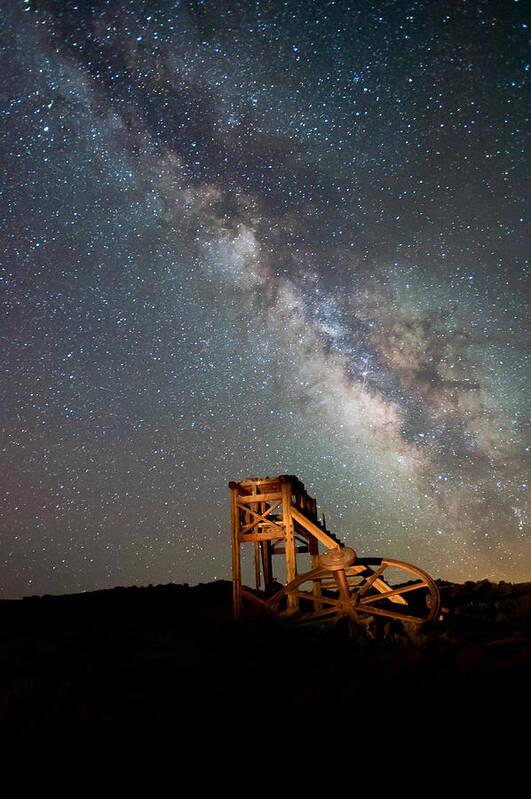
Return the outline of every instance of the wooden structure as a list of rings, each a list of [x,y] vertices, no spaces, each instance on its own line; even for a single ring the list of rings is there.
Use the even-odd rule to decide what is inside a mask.
[[[438,618],[440,610],[439,591],[430,576],[416,566],[388,558],[358,558],[354,550],[344,546],[326,529],[325,520],[318,519],[315,499],[308,495],[303,484],[296,476],[283,475],[273,478],[256,478],[230,483],[231,497],[233,593],[234,617],[239,618],[248,602],[266,611],[288,615],[301,621],[333,619],[344,616],[367,629],[378,619],[399,620],[406,624],[418,624]],[[253,589],[242,585],[241,546],[248,543],[253,545],[255,584]],[[274,576],[273,566],[276,556],[284,556],[285,581],[281,585]],[[299,572],[298,561],[303,554],[309,555],[311,566],[309,571]]]

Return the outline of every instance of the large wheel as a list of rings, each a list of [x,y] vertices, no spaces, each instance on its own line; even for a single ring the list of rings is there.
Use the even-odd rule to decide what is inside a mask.
[[[345,590],[341,590],[337,569],[329,569],[322,566],[300,575],[274,595],[267,604],[274,613],[288,613],[294,620],[309,622],[346,617],[369,630],[375,620],[398,620],[405,626],[418,625],[438,619],[440,612],[440,595],[436,585],[429,575],[420,568],[404,562],[388,558],[362,558],[343,569]]]

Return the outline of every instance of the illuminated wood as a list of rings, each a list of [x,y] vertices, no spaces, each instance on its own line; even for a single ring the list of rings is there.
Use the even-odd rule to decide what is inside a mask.
[[[240,495],[238,498],[238,504],[245,504],[257,502],[278,501],[279,505],[282,499],[282,495],[280,491],[276,493],[268,494],[269,493],[257,494],[256,496],[250,495]]]
[[[426,587],[426,583],[422,582],[420,583],[408,586],[404,586],[390,591],[383,591],[378,597],[378,595],[371,597],[365,597],[360,599],[361,604],[369,603],[373,601],[386,599],[390,599],[398,595],[404,594],[408,592],[420,589]]]
[[[245,534],[240,531],[239,539],[240,543],[249,542],[262,541],[283,540],[284,536],[279,533],[278,527],[267,529],[257,532]],[[279,554],[276,550],[274,554]]]
[[[262,564],[264,576],[264,582],[266,591],[270,587],[272,580],[272,555],[271,553],[272,549],[270,541],[262,541],[260,544],[262,556]]]
[[[281,502],[276,503],[261,514],[249,507],[242,505],[238,502],[237,504],[240,509],[244,511],[246,522],[245,526],[241,528],[240,532],[245,533],[249,530],[262,523],[267,523],[267,526],[275,525],[281,530],[283,526],[273,519],[269,518],[269,514],[279,506],[280,506]],[[256,517],[253,522],[247,521],[252,516]]]
[[[331,549],[340,547],[339,543],[326,534],[326,533],[296,508],[292,507],[291,512],[292,518],[296,520],[300,524],[312,535],[326,547]]]
[[[230,482],[231,498],[232,561],[234,617],[238,618],[242,612],[242,600],[268,612],[285,613],[301,621],[324,620],[348,617],[352,626],[368,630],[378,616],[408,624],[419,624],[439,618],[440,596],[436,584],[422,569],[407,563],[387,558],[357,558],[356,553],[328,533],[324,516],[318,521],[316,500],[308,495],[302,482],[292,474],[271,478],[253,478],[240,482]],[[242,586],[241,546],[252,542],[256,591]],[[274,557],[284,557],[286,584],[271,597],[271,586],[278,584],[273,567]],[[298,573],[297,558],[307,552],[310,556],[312,570]],[[391,585],[386,579],[386,575],[399,574],[399,585]],[[320,554],[320,545],[327,550]]]
[[[310,551],[312,559],[312,565],[316,565],[319,551],[319,543],[326,547],[340,546],[317,525],[316,500],[308,495],[302,482],[296,476],[284,475],[271,478],[253,478],[239,482],[230,482],[232,501],[231,507],[233,547],[233,588],[235,617],[240,616],[242,595],[241,576],[241,545],[252,542],[254,549],[254,563],[255,583],[257,588],[263,584],[266,590],[274,582],[273,556],[284,556],[287,583],[297,576],[297,557]],[[296,609],[298,599],[294,595],[289,605]],[[317,595],[321,588],[317,585],[315,589]]]
[[[242,598],[258,607],[262,610],[267,611],[269,608],[268,603],[259,596],[243,586],[242,585],[241,592]]]
[[[233,608],[234,616],[237,620],[241,613],[241,567],[240,554],[239,531],[239,513],[237,507],[237,487],[231,487],[231,507],[232,529],[232,559],[233,581]]]
[[[293,508],[292,503],[292,488],[291,481],[286,480],[281,482],[282,488],[282,502],[283,522],[285,533],[285,542],[286,574],[288,583],[295,579],[297,571],[296,564],[296,553],[294,529],[294,525],[292,515]],[[288,607],[290,610],[296,608],[298,604],[296,595],[288,597]]]

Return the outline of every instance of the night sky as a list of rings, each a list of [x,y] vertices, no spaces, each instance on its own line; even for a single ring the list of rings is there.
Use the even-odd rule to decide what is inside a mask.
[[[129,0],[13,0],[2,4],[0,195],[1,479],[0,560],[3,598],[121,586],[231,579],[229,480],[296,473],[326,515],[328,528],[360,554],[402,558],[445,580],[525,580],[531,577],[531,554],[526,531],[526,173],[528,31],[523,2],[515,0],[256,0]]]

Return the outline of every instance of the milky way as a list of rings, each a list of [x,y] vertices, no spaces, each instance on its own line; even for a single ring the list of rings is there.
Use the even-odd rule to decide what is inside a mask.
[[[343,542],[365,555],[386,555],[412,562],[445,579],[529,579],[531,562],[526,527],[525,356],[525,250],[527,26],[522,2],[481,0],[346,2],[328,0],[160,2],[153,0],[13,0],[2,13],[1,168],[2,507],[0,553],[3,597],[80,591],[122,585],[230,579],[229,480],[296,473],[326,513],[328,526]]]

